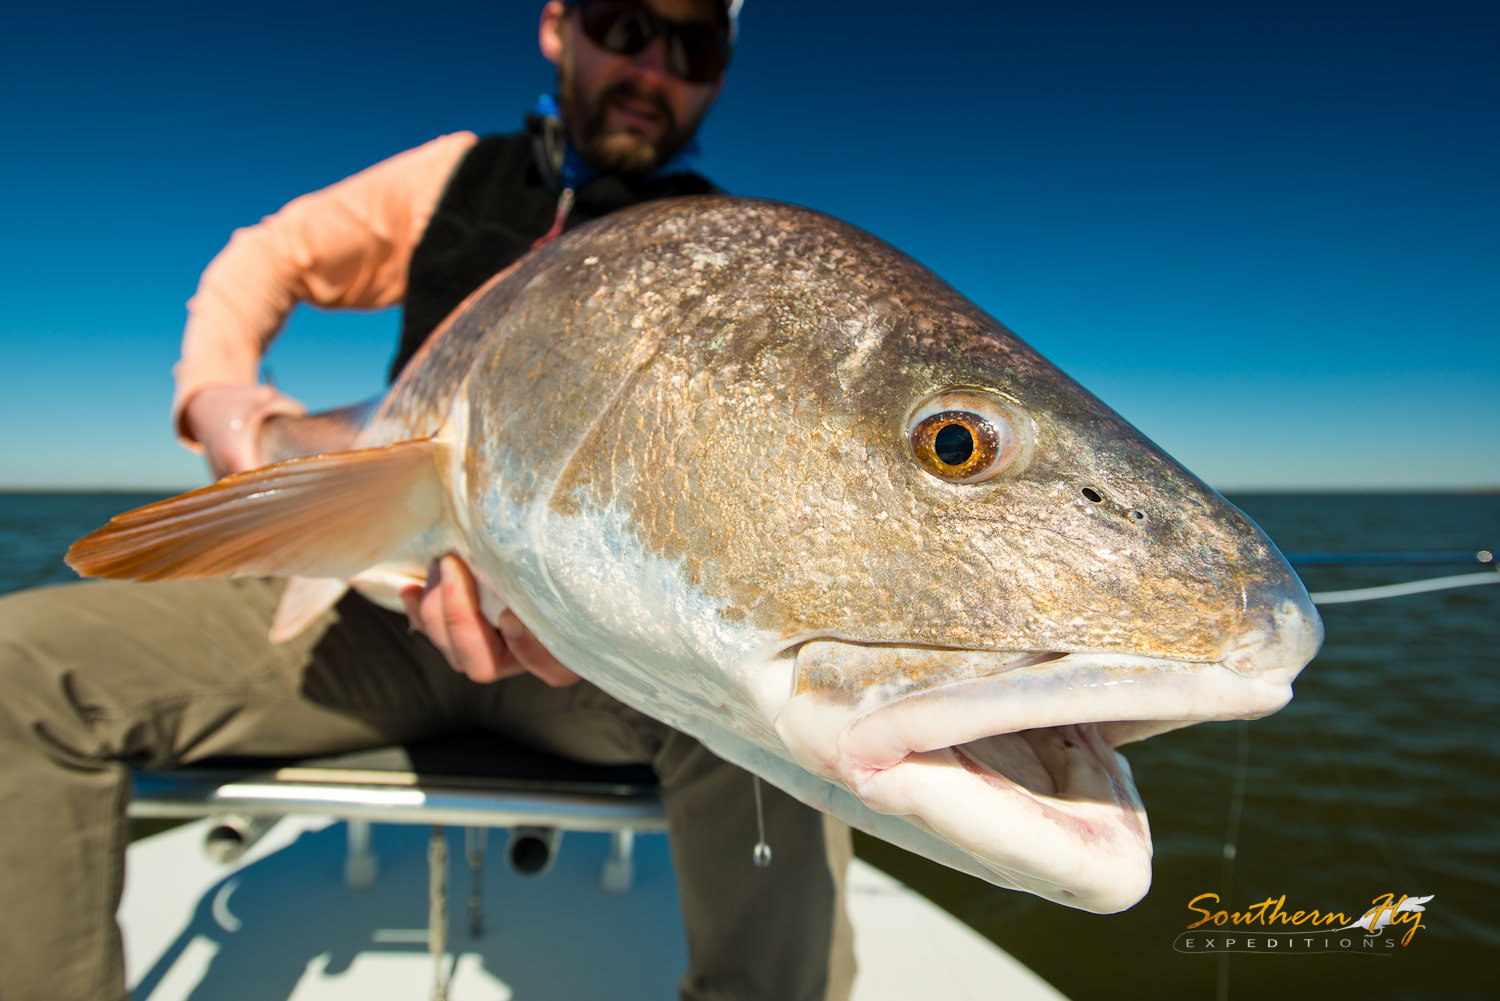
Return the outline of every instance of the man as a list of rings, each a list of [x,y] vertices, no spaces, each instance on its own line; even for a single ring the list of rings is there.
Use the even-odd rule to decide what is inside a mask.
[[[0,827],[0,1001],[119,1001],[127,996],[114,916],[121,889],[129,767],[168,767],[217,755],[311,755],[335,753],[484,725],[548,751],[598,763],[650,762],[657,769],[669,818],[691,958],[680,989],[684,999],[814,999],[846,997],[852,980],[852,946],[840,888],[848,853],[848,831],[769,788],[764,806],[776,865],[759,871],[749,861],[756,817],[750,776],[584,682],[551,657],[511,614],[492,625],[480,617],[469,571],[452,556],[435,565],[427,586],[406,593],[409,621],[351,595],[290,643],[273,645],[265,638],[282,584],[250,580],[130,584],[79,584],[0,599],[0,795],[7,819]],[[453,305],[530,247],[590,218],[648,198],[713,190],[679,157],[723,86],[734,16],[719,0],[553,1],[542,10],[541,52],[558,66],[560,116],[533,115],[525,133],[481,140],[469,133],[445,136],[302,199],[236,236],[208,268],[191,304],[172,415],[179,434],[221,474],[259,465],[256,437],[268,416],[303,412],[301,403],[254,381],[259,357],[297,301],[352,308],[406,303],[395,374]]]

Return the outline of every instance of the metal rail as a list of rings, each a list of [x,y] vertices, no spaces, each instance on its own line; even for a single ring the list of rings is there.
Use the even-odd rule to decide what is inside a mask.
[[[662,803],[655,791],[645,787],[618,787],[618,792],[594,791],[521,790],[470,784],[450,784],[401,773],[383,773],[383,781],[369,782],[367,773],[350,772],[356,780],[336,780],[337,769],[320,769],[327,781],[290,781],[271,774],[252,778],[180,771],[135,773],[131,817],[184,818],[220,814],[265,815],[314,814],[384,823],[489,827],[544,826],[575,831],[666,831],[667,824]]]

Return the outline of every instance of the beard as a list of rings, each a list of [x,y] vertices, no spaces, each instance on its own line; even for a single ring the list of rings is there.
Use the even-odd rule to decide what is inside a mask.
[[[629,175],[643,175],[668,162],[692,138],[697,122],[681,125],[663,95],[643,90],[632,79],[621,80],[607,88],[591,103],[578,93],[570,60],[566,56],[560,63],[558,77],[559,101],[564,120],[569,126],[581,157],[591,167],[602,172]],[[651,104],[664,118],[665,126],[660,140],[654,143],[640,132],[630,128],[609,134],[604,133],[610,104],[621,98],[633,98]]]

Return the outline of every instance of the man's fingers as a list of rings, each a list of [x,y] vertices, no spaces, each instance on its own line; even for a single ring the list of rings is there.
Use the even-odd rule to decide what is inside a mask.
[[[506,663],[503,647],[493,629],[481,621],[477,631],[464,612],[465,602],[460,594],[449,601],[456,575],[435,559],[430,566],[426,587],[413,585],[402,589],[401,596],[413,628],[425,634],[453,669],[479,682],[488,682],[520,672],[522,668],[512,662]],[[494,647],[485,642],[484,633],[494,640]]]
[[[427,636],[455,669],[459,669],[452,654],[452,645],[448,634],[446,618],[443,614],[443,597],[441,589],[441,569],[438,561],[434,559],[430,565],[426,586],[421,588],[412,587],[404,588],[401,594],[413,627]]]
[[[399,593],[412,628],[424,632],[421,616],[420,601],[426,589],[422,586],[414,584],[402,588]]]
[[[477,583],[461,559],[450,554],[432,562],[425,587],[409,586],[400,593],[413,627],[425,633],[450,664],[476,682],[487,683],[529,671],[554,688],[574,684],[581,678],[558,662],[509,609],[502,613],[497,627],[484,619]]]
[[[447,652],[451,645],[447,637],[445,624],[435,608],[440,598],[430,597],[434,593],[430,585],[410,585],[401,589],[400,596],[405,607],[411,628],[426,635],[452,665],[452,661]],[[430,581],[436,578],[430,575]]]
[[[524,625],[514,613],[508,609],[499,616],[498,629],[510,653],[522,667],[553,687],[565,687],[581,681],[581,677],[556,660]]]
[[[441,597],[440,615],[450,650],[444,651],[451,663],[476,682],[486,683],[521,673],[523,666],[507,655],[507,647],[492,625],[486,622],[481,612],[477,586],[472,576],[457,557],[449,555],[439,560],[439,581],[436,589]]]

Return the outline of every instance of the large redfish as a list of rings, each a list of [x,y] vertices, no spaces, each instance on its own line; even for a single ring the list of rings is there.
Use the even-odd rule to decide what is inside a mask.
[[[1084,389],[932,273],[871,235],[813,211],[755,200],[705,197],[649,203],[602,218],[535,252],[470,296],[407,368],[349,450],[284,461],[119,517],[72,548],[69,562],[84,574],[147,580],[241,574],[337,579],[291,587],[282,631],[326,607],[348,579],[375,590],[422,576],[431,556],[454,550],[475,570],[492,611],[503,601],[568,666],[622,700],[698,738],[713,750],[853,826],[983,879],[1098,913],[1128,908],[1149,888],[1151,844],[1145,813],[1118,745],[1193,722],[1263,716],[1280,708],[1321,641],[1321,623],[1296,575],[1257,526]]]

